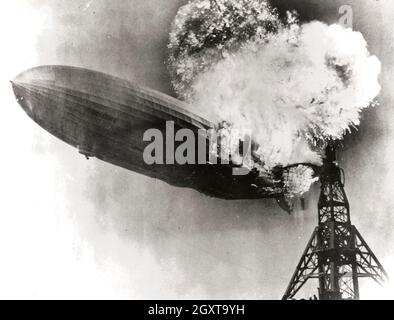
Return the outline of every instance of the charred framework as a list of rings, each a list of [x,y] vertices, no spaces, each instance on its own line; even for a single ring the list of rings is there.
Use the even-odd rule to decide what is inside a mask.
[[[336,164],[335,149],[335,144],[330,144],[326,150],[326,158],[320,173],[321,185],[321,191],[318,203],[318,225],[315,229],[299,262],[294,274],[282,299],[292,299],[309,279],[318,279],[319,285],[319,300],[359,300],[359,277],[369,277],[381,284],[388,278],[386,273],[382,266],[354,225],[351,225],[349,203],[344,190],[344,177],[343,170]]]

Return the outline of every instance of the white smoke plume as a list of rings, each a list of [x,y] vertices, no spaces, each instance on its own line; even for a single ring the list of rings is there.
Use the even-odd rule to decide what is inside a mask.
[[[335,24],[329,25],[317,21],[299,25],[295,13],[288,13],[286,21],[281,21],[276,12],[263,0],[196,0],[181,8],[175,20],[170,37],[170,56],[169,63],[175,89],[180,97],[191,103],[195,112],[217,123],[227,121],[235,129],[251,131],[258,148],[255,153],[266,169],[270,170],[276,166],[286,166],[297,163],[321,164],[321,144],[330,139],[342,139],[345,133],[360,124],[360,112],[371,105],[381,89],[378,80],[381,66],[377,57],[370,54],[362,34]],[[309,171],[298,169],[298,178],[313,180]],[[293,194],[305,192],[307,188],[302,187]],[[305,186],[309,183],[291,184]]]
[[[368,54],[365,42],[360,33],[356,33],[337,25],[328,26],[318,22],[314,22],[295,29],[281,31],[265,44],[248,43],[236,53],[230,54],[207,71],[198,76],[193,86],[194,92],[193,105],[200,114],[214,121],[226,120],[241,128],[248,128],[253,131],[255,141],[260,145],[259,154],[270,167],[280,164],[285,165],[300,162],[319,163],[319,155],[310,149],[307,142],[316,139],[325,140],[329,138],[341,139],[346,131],[359,124],[359,114],[362,109],[368,107],[380,90],[378,79],[380,64],[377,58]]]

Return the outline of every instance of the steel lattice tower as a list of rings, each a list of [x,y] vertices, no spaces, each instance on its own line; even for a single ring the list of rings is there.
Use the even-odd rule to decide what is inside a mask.
[[[331,144],[326,149],[326,158],[320,173],[321,191],[318,203],[318,225],[315,229],[301,258],[285,293],[282,299],[292,299],[305,283],[310,279],[317,278],[319,283],[319,290],[318,295],[320,300],[359,300],[359,287],[358,278],[363,277],[369,277],[381,284],[387,279],[387,275],[382,266],[354,225],[351,224],[349,207],[349,203],[344,190],[344,177],[343,170],[337,165],[335,155],[335,146]]]

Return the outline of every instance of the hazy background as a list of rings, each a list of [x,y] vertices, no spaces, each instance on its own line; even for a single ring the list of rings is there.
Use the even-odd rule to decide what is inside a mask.
[[[188,1],[176,0],[124,0],[104,1],[19,0],[0,2],[0,33],[2,45],[0,52],[0,147],[0,298],[222,298],[276,299],[281,297],[317,221],[316,199],[318,194],[317,187],[309,194],[307,210],[288,215],[269,200],[247,201],[226,201],[210,198],[191,190],[172,187],[162,182],[92,159],[88,161],[74,149],[47,133],[27,117],[15,101],[9,81],[24,69],[43,64],[62,64],[86,67],[119,76],[167,93],[171,93],[169,80],[165,65],[167,41],[171,23],[179,7]],[[303,19],[317,19],[333,23],[339,19],[338,9],[343,3],[353,6],[354,29],[361,31],[369,44],[369,50],[382,61],[380,107],[366,111],[359,131],[346,139],[340,159],[346,174],[346,189],[351,207],[352,220],[393,278],[394,274],[394,152],[393,63],[394,5],[392,0],[357,0],[337,1],[315,0],[282,0],[273,2],[281,10],[293,7],[299,10]],[[360,294],[365,298],[394,298],[394,286],[390,284],[384,290],[363,281]]]

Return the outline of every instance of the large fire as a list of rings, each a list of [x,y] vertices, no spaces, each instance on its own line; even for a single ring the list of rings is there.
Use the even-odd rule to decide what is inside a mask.
[[[278,14],[264,0],[195,0],[180,8],[172,27],[169,46],[170,53],[169,66],[175,90],[181,98],[189,102],[197,113],[216,123],[230,123],[230,129],[250,130],[258,148],[253,152],[258,161],[254,164],[262,171],[268,172],[278,166],[284,167],[298,163],[321,164],[322,148],[329,139],[342,139],[345,133],[359,125],[361,111],[371,105],[381,89],[378,80],[380,65],[378,58],[370,54],[362,34],[336,24],[328,25],[318,21],[302,24],[298,22],[296,13],[288,12],[286,19],[280,19]],[[306,192],[315,180],[308,167],[300,165],[282,174],[289,200]]]

